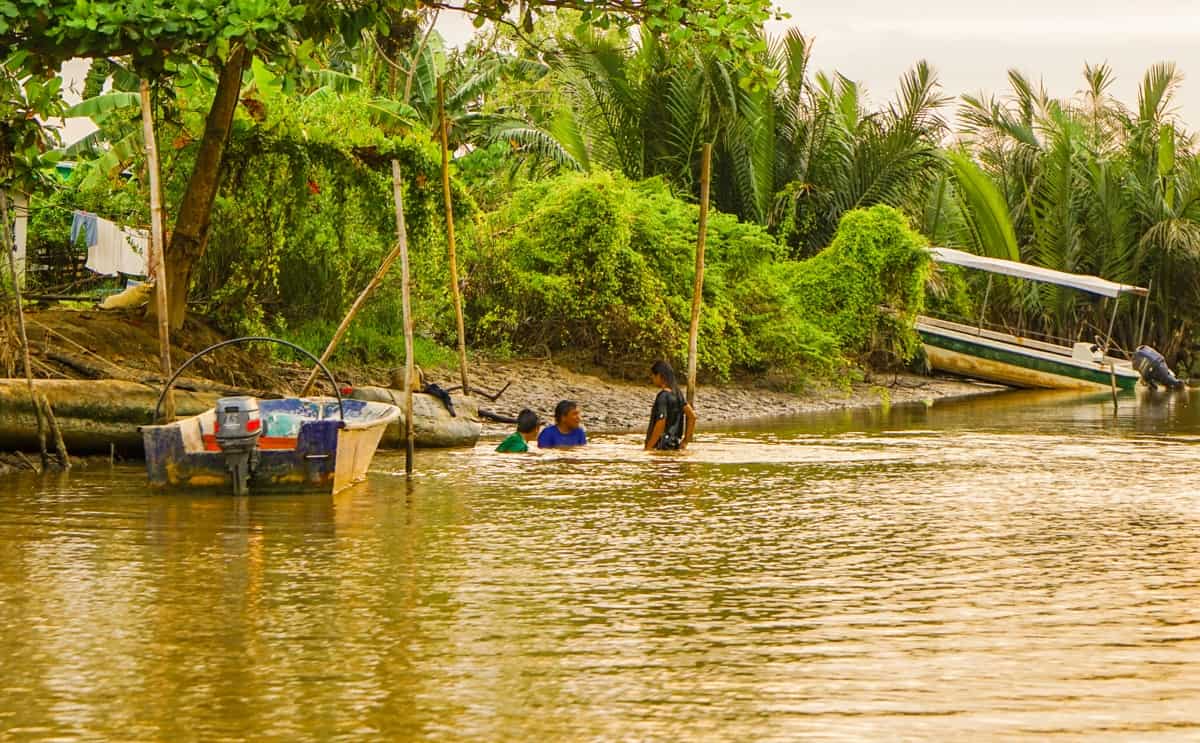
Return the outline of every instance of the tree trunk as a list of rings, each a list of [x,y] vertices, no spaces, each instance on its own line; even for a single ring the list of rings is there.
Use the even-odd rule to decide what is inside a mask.
[[[442,167],[442,178],[448,242],[448,250],[451,293],[455,313],[458,338],[458,350],[462,391],[464,395],[469,395],[471,391],[469,386],[463,311],[457,266],[455,228],[449,170],[448,125],[445,109],[444,79],[438,78],[437,89]]]
[[[221,168],[239,98],[244,70],[250,58],[242,44],[234,46],[220,74],[214,100],[210,109],[195,165],[183,199],[177,211],[177,217],[170,245],[166,255],[166,281],[169,292],[168,313],[173,329],[181,328],[185,319],[187,297],[194,266],[203,254],[207,244],[213,206],[220,183]]]

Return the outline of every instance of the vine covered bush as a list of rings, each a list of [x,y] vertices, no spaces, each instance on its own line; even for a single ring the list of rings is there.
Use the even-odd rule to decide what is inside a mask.
[[[635,184],[617,175],[569,175],[524,186],[501,210],[483,219],[475,248],[468,256],[467,312],[476,344],[521,353],[576,353],[617,374],[639,373],[654,358],[684,359],[691,300],[698,208],[673,197],[663,183],[653,180]],[[762,229],[721,213],[709,214],[704,299],[699,339],[700,367],[711,378],[726,379],[737,373],[766,374],[792,386],[807,380],[829,380],[874,353],[886,353],[894,359],[910,360],[919,346],[911,323],[922,307],[930,263],[921,238],[894,209],[879,207],[847,214],[831,246],[806,262],[786,261],[784,247]]]
[[[250,126],[236,132],[228,150],[231,164],[218,197],[209,248],[201,263],[193,293],[204,302],[208,316],[228,332],[275,332],[317,348],[326,343],[346,310],[396,242],[396,232],[390,159],[400,162],[412,271],[416,330],[428,348],[453,344],[453,313],[450,301],[439,151],[430,134],[417,126],[410,134],[387,135],[365,124],[370,118],[369,102],[348,97],[326,100],[316,97],[283,114],[270,131]],[[395,265],[358,316],[338,355],[366,361],[398,362],[403,359],[399,265]],[[451,180],[456,216],[466,222],[473,218],[473,201],[457,181]],[[420,360],[433,361],[429,353]]]
[[[845,364],[865,364],[871,360],[886,363],[913,361],[921,345],[914,324],[924,307],[926,286],[932,263],[923,237],[910,228],[904,215],[889,206],[879,206],[845,213],[830,246],[806,261],[785,261],[762,266],[759,273],[746,284],[746,293],[738,302],[743,306],[759,308],[749,331],[763,342],[766,366],[800,362],[829,374]],[[789,318],[806,317],[812,325],[789,325]]]

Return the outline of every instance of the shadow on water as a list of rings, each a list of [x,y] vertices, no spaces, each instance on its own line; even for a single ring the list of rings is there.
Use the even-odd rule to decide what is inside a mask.
[[[148,495],[138,468],[82,470],[46,480],[24,476],[0,483],[0,738],[422,737],[435,739],[632,738],[660,739],[1086,737],[1200,736],[1200,489],[1195,485],[1200,422],[1195,396],[1124,396],[1114,416],[1111,397],[1015,393],[985,398],[826,415],[704,432],[688,453],[643,453],[638,435],[599,436],[588,449],[500,456],[489,448],[419,453],[417,477],[403,478],[403,455],[381,453],[368,483],[334,497],[227,498]]]

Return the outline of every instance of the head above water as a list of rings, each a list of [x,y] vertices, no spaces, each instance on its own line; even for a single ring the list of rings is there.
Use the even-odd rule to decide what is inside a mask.
[[[664,360],[659,360],[654,363],[651,368],[651,373],[654,383],[662,387],[669,388],[675,393],[680,395],[680,390],[676,378],[674,370],[668,362]]]
[[[556,405],[554,414],[556,425],[561,429],[568,432],[580,426],[580,419],[581,417],[578,405],[574,400],[562,400]]]
[[[528,409],[524,409],[517,415],[517,432],[524,434],[534,433],[540,425],[540,421],[536,413]]]

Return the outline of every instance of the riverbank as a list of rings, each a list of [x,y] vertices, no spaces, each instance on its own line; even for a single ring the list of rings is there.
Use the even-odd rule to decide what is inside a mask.
[[[554,405],[563,398],[579,402],[585,425],[592,432],[624,432],[644,428],[655,393],[649,382],[639,384],[578,372],[546,360],[501,361],[475,360],[470,367],[470,383],[491,394],[509,386],[495,403],[480,400],[482,408],[514,417],[523,407],[536,411],[543,420],[551,421]],[[908,403],[932,403],[939,400],[996,393],[1004,387],[955,379],[901,373],[874,373],[862,382],[851,384],[848,389],[828,388],[792,393],[745,385],[699,385],[696,407],[701,427],[734,422],[796,416],[842,409],[865,408]],[[429,369],[426,375],[444,386],[454,385],[459,377],[455,369]],[[487,435],[510,431],[511,425],[488,423],[483,432]]]
[[[587,429],[595,433],[637,430],[643,428],[654,393],[648,381],[637,383],[582,371],[558,360],[500,360],[474,356],[470,360],[470,384],[492,394],[508,386],[494,403],[477,397],[482,408],[511,417],[528,407],[550,422],[555,404],[565,398],[579,402]],[[52,309],[28,313],[35,376],[46,378],[115,378],[152,385],[160,383],[156,326],[137,313]],[[1001,387],[956,379],[876,372],[844,388],[832,386],[795,393],[769,389],[750,384],[700,385],[696,406],[702,427],[742,421],[791,417],[836,410],[936,401],[998,392]],[[223,350],[188,369],[192,384],[205,382],[294,395],[308,375],[307,365],[280,361],[255,350],[243,347]],[[176,367],[193,352],[224,338],[199,321],[189,320],[187,329],[173,336],[172,358]],[[397,368],[335,363],[334,374],[357,385],[396,386]],[[458,383],[458,368],[426,368],[426,378],[448,388]],[[484,436],[509,432],[510,424],[486,423]]]

